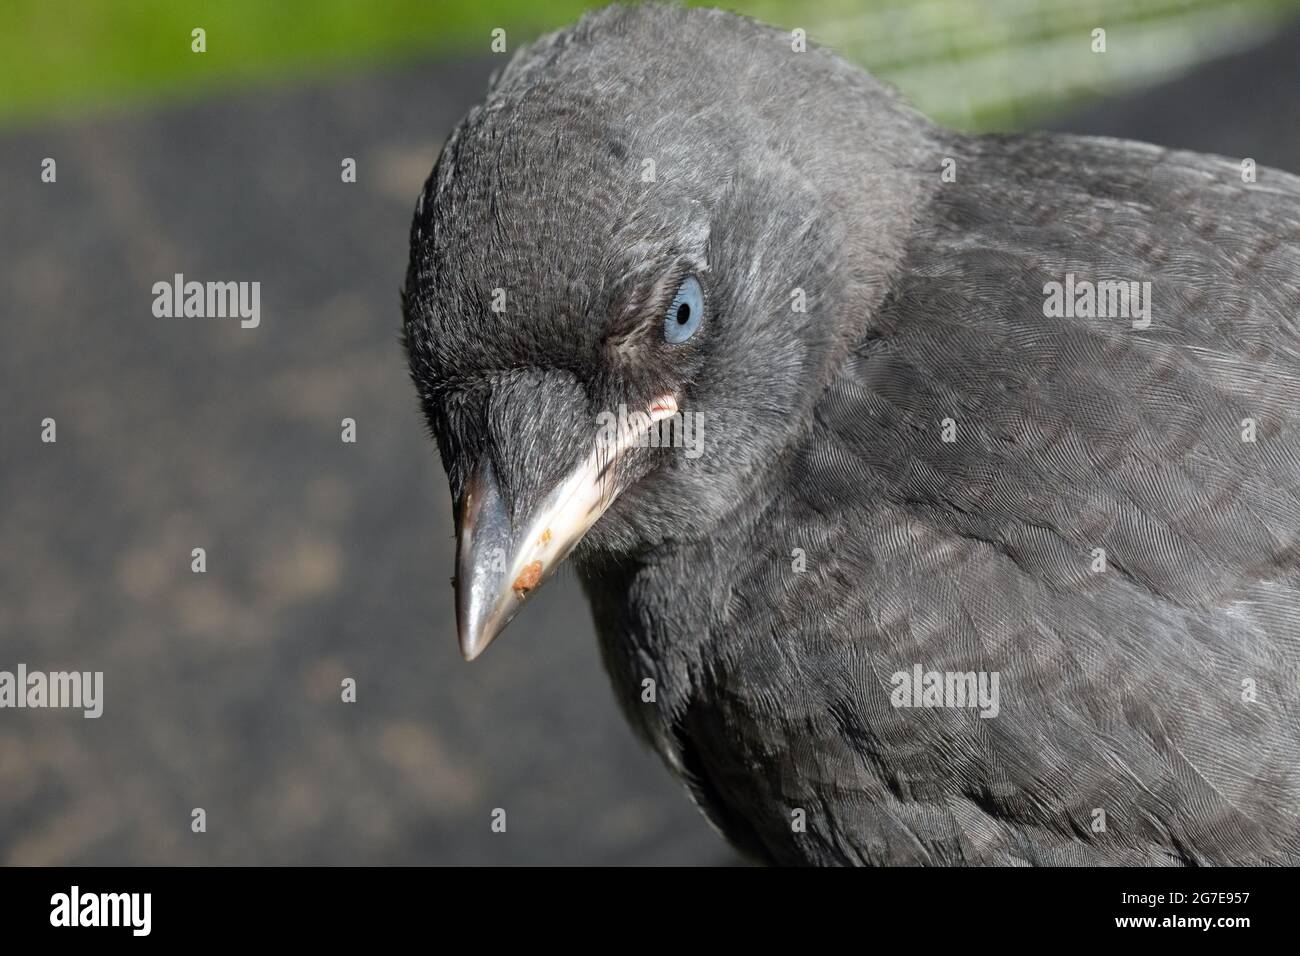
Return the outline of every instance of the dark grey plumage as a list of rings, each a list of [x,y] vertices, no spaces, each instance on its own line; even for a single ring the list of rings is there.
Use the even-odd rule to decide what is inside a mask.
[[[933,126],[866,75],[824,51],[792,52],[789,35],[724,13],[652,6],[607,9],[520,52],[446,145],[416,210],[404,334],[414,378],[459,502],[475,464],[490,460],[514,523],[585,454],[596,412],[672,390],[705,415],[707,450],[698,460],[642,448],[618,464],[622,493],[575,551],[616,693],[634,727],[665,757],[726,836],[759,858],[788,863],[1300,863],[1300,179],[1268,168],[1244,184],[1236,161],[1111,140],[1048,136],[969,137]],[[1121,318],[1045,317],[1044,283],[1078,279],[1151,281],[1153,316],[1144,330]],[[1000,673],[1000,714],[891,706],[892,673],[925,670]],[[686,348],[657,343],[666,276],[696,271],[707,285],[706,326]],[[490,310],[492,289],[507,288],[508,311]],[[808,312],[791,311],[793,289],[805,290]],[[1256,442],[1242,441],[1243,419],[1257,422]],[[955,159],[956,182],[941,181],[944,159]],[[655,159],[656,181],[642,182],[643,159]]]

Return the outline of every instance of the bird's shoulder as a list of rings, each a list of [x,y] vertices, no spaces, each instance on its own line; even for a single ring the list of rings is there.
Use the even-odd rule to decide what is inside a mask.
[[[715,559],[729,587],[717,600],[697,693],[681,725],[716,801],[744,813],[768,844],[808,859],[845,862],[1078,861],[1101,807],[1144,808],[1105,852],[1115,862],[1296,858],[1293,778],[1300,713],[1286,690],[1300,666],[1300,366],[1295,309],[1300,260],[1295,179],[1267,169],[1257,190],[1225,161],[1111,141],[1030,139],[985,142],[957,164],[957,183],[938,195],[884,306],[817,407],[814,423],[758,539]],[[918,665],[937,673],[1002,675],[1001,720],[963,709],[899,709],[889,701],[893,679]],[[1045,304],[1050,282],[1149,282],[1151,315],[1052,314]],[[791,833],[793,810],[836,817],[802,838]],[[1245,680],[1269,701],[1263,708],[1242,703]]]
[[[1075,554],[1104,549],[1113,564],[1159,598],[1181,605],[1220,606],[1265,581],[1294,588],[1300,556],[1300,180],[1269,170],[1258,173],[1273,185],[1249,189],[1226,161],[1114,141],[1047,137],[1009,139],[970,153],[996,170],[940,190],[887,301],[817,409],[819,433],[800,466],[835,488],[839,476],[854,472],[876,493],[961,535],[987,539],[1012,550],[1054,540]],[[1051,579],[1074,572],[1040,568]]]

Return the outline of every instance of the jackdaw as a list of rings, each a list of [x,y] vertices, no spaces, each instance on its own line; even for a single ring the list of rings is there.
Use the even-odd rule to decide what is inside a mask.
[[[517,52],[445,144],[416,206],[404,300],[404,337],[412,378],[447,472],[456,509],[458,629],[464,657],[475,658],[570,552],[592,607],[605,665],[628,721],[686,784],[709,820],[740,849],[763,861],[810,864],[1286,864],[1300,857],[1300,178],[1240,161],[1109,139],[1048,135],[964,135],[932,124],[865,72],[784,32],[721,11],[654,6],[608,7]],[[699,425],[697,454],[675,439],[684,420]]]

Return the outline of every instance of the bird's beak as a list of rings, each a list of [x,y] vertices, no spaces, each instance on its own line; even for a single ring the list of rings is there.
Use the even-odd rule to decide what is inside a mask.
[[[467,661],[476,658],[513,618],[530,594],[546,580],[623,490],[612,477],[615,461],[655,423],[678,413],[676,396],[664,395],[650,404],[641,427],[620,432],[613,443],[598,443],[589,456],[551,491],[539,508],[530,511],[525,527],[514,528],[490,461],[484,456],[468,481],[462,501],[455,587],[460,650]]]

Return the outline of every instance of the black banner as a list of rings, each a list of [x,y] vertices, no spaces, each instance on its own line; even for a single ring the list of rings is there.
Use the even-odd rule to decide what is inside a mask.
[[[430,930],[498,934],[563,924],[568,932],[597,931],[612,916],[655,937],[678,922],[724,926],[729,936],[768,931],[775,921],[797,930],[819,921],[838,932],[852,928],[868,943],[977,929],[980,938],[1087,940],[1101,937],[1180,941],[1196,935],[1229,944],[1258,930],[1281,932],[1294,922],[1294,870],[888,870],[812,873],[738,867],[718,870],[623,871],[595,874],[578,869],[541,872],[530,869],[151,869],[9,869],[0,871],[0,910],[7,940],[75,936],[78,942],[155,940],[224,943],[258,939],[271,930],[305,943],[373,940]]]

